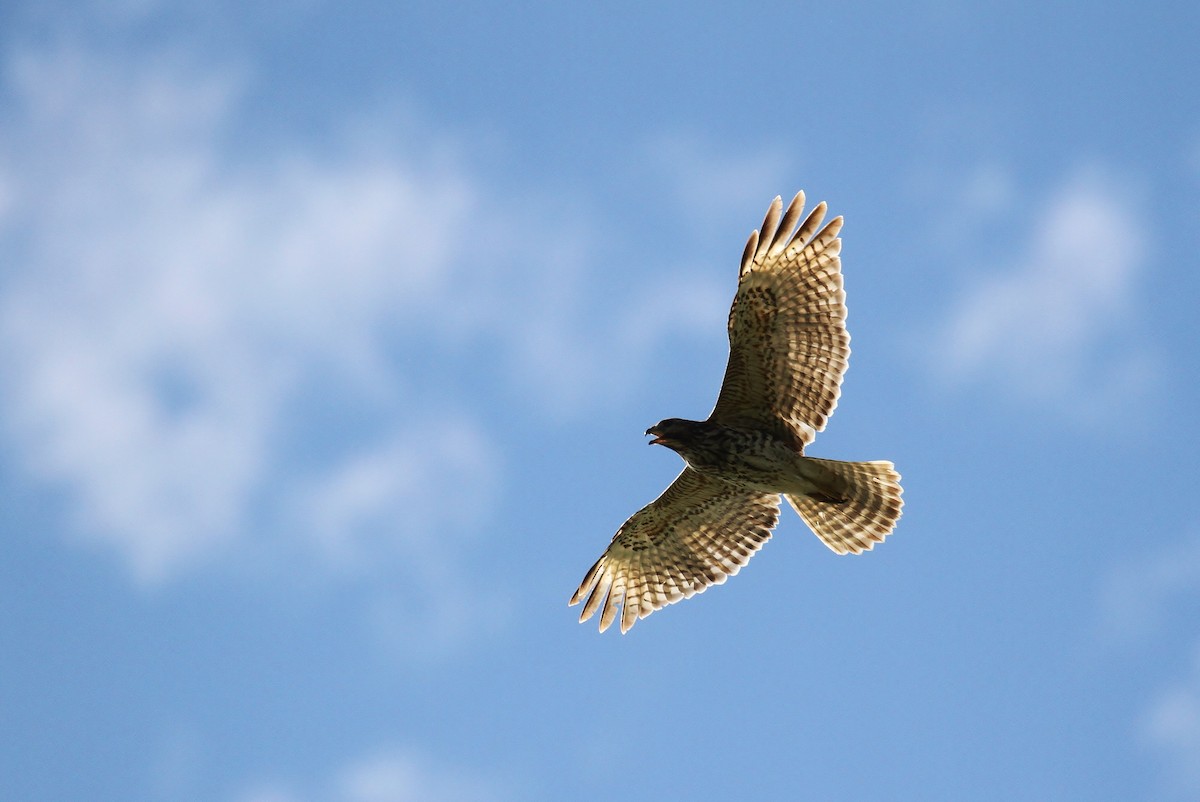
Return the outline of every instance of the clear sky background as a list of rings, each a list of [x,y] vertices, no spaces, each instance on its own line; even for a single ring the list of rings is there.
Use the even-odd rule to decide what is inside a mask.
[[[1200,798],[1200,537],[1196,485],[1200,259],[1200,7],[1193,3],[820,3],[771,7],[727,4],[207,3],[113,2],[0,4],[0,790],[8,800],[219,800],[223,802],[394,802],[398,800],[1171,800]],[[645,447],[644,429],[665,416],[705,417],[725,366],[725,320],[743,244],[774,196],[802,189],[846,217],[843,256],[854,353],[838,410],[809,453],[843,459],[892,459],[904,475],[906,515],[889,541],[864,557],[836,557],[786,508],[775,537],[732,582],[650,616],[625,637],[578,623],[565,601],[623,520],[665,488],[681,466],[673,452]]]

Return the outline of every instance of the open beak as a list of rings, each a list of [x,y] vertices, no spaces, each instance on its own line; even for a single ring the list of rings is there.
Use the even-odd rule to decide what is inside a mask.
[[[666,444],[666,440],[659,432],[656,427],[651,427],[645,431],[645,435],[654,435],[653,439],[649,441],[649,445],[659,444],[664,445]]]

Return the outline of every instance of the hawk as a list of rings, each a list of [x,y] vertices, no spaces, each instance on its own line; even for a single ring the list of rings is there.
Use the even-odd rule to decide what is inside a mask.
[[[802,220],[805,193],[798,193],[784,212],[781,197],[774,198],[761,228],[751,234],[742,257],[737,290],[728,318],[729,360],[715,407],[705,422],[668,418],[646,430],[652,441],[678,452],[687,465],[662,495],[626,520],[569,601],[571,606],[583,601],[581,623],[600,611],[599,630],[604,631],[619,617],[622,634],[653,611],[695,594],[734,575],[769,538],[778,520],[781,494],[824,544],[838,554],[866,552],[892,532],[902,512],[900,476],[889,461],[847,462],[807,457],[803,453],[835,408],[850,352],[840,262],[842,216],[822,225],[828,207],[822,201]]]

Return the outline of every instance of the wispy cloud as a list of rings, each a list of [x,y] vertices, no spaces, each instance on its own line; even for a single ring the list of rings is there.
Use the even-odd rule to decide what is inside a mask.
[[[370,756],[348,767],[342,772],[338,782],[339,797],[347,802],[404,802],[424,800],[460,800],[464,801],[497,799],[496,793],[483,782],[459,771],[432,765],[403,750],[391,750]]]
[[[1017,238],[1015,247],[1000,246],[998,259],[983,276],[970,283],[954,301],[935,338],[944,345],[933,354],[933,368],[942,379],[955,384],[981,384],[1019,401],[1054,405],[1081,419],[1090,419],[1142,400],[1156,380],[1155,359],[1140,334],[1139,317],[1142,313],[1138,289],[1143,272],[1149,268],[1147,253],[1151,235],[1135,199],[1123,193],[1124,184],[1097,171],[1073,175],[1029,214],[1027,235]],[[967,201],[980,213],[994,214],[1007,207],[1014,191],[1002,173],[992,170],[974,180]]]
[[[518,401],[533,414],[571,417],[621,395],[664,339],[695,329],[719,333],[727,293],[674,274],[648,281],[638,295],[603,284],[588,216],[556,200],[501,201],[503,190],[485,185],[435,133],[394,110],[348,123],[344,141],[310,148],[301,137],[269,149],[239,150],[234,132],[247,123],[243,89],[254,76],[166,51],[113,55],[76,44],[15,49],[2,74],[11,112],[0,140],[0,249],[9,268],[0,279],[0,393],[8,451],[25,474],[65,490],[72,528],[80,537],[117,555],[141,584],[153,586],[205,565],[240,564],[306,543],[311,557],[335,570],[360,570],[386,555],[440,589],[467,585],[453,570],[455,547],[483,519],[501,485],[503,457],[487,426],[496,398]],[[429,620],[459,620],[461,600],[447,592]],[[437,521],[441,540],[424,535]],[[673,303],[655,302],[670,289]]]
[[[422,427],[438,427],[442,413],[427,409],[414,417],[403,371],[391,366],[386,336],[442,292],[474,200],[468,180],[456,174],[421,174],[375,154],[356,154],[335,165],[300,158],[234,168],[217,145],[236,101],[236,81],[226,76],[200,78],[167,64],[143,72],[75,50],[19,56],[9,65],[8,80],[22,111],[4,144],[3,167],[12,201],[3,224],[5,247],[18,266],[4,287],[0,351],[8,379],[4,394],[10,437],[31,473],[68,487],[78,501],[78,529],[118,549],[140,580],[159,582],[185,565],[211,558],[252,532],[256,506],[277,498],[272,518],[292,506],[296,489],[345,484],[345,469],[336,458],[316,467],[290,439],[306,438],[317,451],[333,439],[301,405],[331,406],[334,424],[384,428],[389,418],[417,417]],[[429,473],[461,470],[461,459],[433,448],[420,455]],[[410,452],[382,451],[399,477],[413,473]],[[437,503],[429,493],[403,496],[410,504]],[[491,470],[486,459],[469,466],[472,479]],[[471,424],[445,421],[445,429],[462,431]],[[335,492],[327,487],[314,495],[329,499]]]
[[[1101,636],[1113,645],[1136,645],[1142,652],[1154,643],[1171,643],[1176,646],[1158,660],[1165,664],[1187,657],[1182,675],[1156,689],[1148,690],[1140,718],[1134,724],[1137,736],[1163,767],[1163,789],[1182,798],[1193,798],[1200,789],[1200,634],[1194,614],[1195,602],[1200,599],[1200,538],[1193,535],[1164,545],[1144,557],[1123,563],[1112,572],[1101,590]]]
[[[1189,675],[1159,691],[1144,714],[1141,723],[1141,734],[1147,746],[1158,754],[1166,767],[1165,788],[1182,799],[1194,799],[1200,792],[1200,648],[1196,649]]]
[[[310,787],[298,788],[292,783],[270,782],[250,787],[235,797],[235,802],[371,802],[484,802],[505,798],[497,784],[454,766],[445,765],[416,750],[393,747],[381,749],[350,761],[336,771],[332,777],[315,780]]]

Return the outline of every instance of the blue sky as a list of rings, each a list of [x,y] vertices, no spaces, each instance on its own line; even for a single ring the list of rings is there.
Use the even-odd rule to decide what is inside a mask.
[[[0,6],[0,600],[0,785],[10,799],[316,801],[798,798],[828,800],[1194,799],[1200,792],[1200,527],[1194,519],[1200,218],[1199,10],[1186,2],[1101,12],[1092,4],[654,5],[304,3],[262,6],[108,1]],[[772,198],[802,189],[846,217],[843,254],[854,353],[838,410],[809,453],[839,459],[892,459],[905,477],[905,516],[889,541],[864,557],[835,557],[786,509],[775,537],[732,582],[650,617],[625,637],[578,624],[565,602],[620,523],[676,476],[676,455],[646,446],[642,430],[663,417],[707,415],[725,364],[725,319],[743,243]]]

